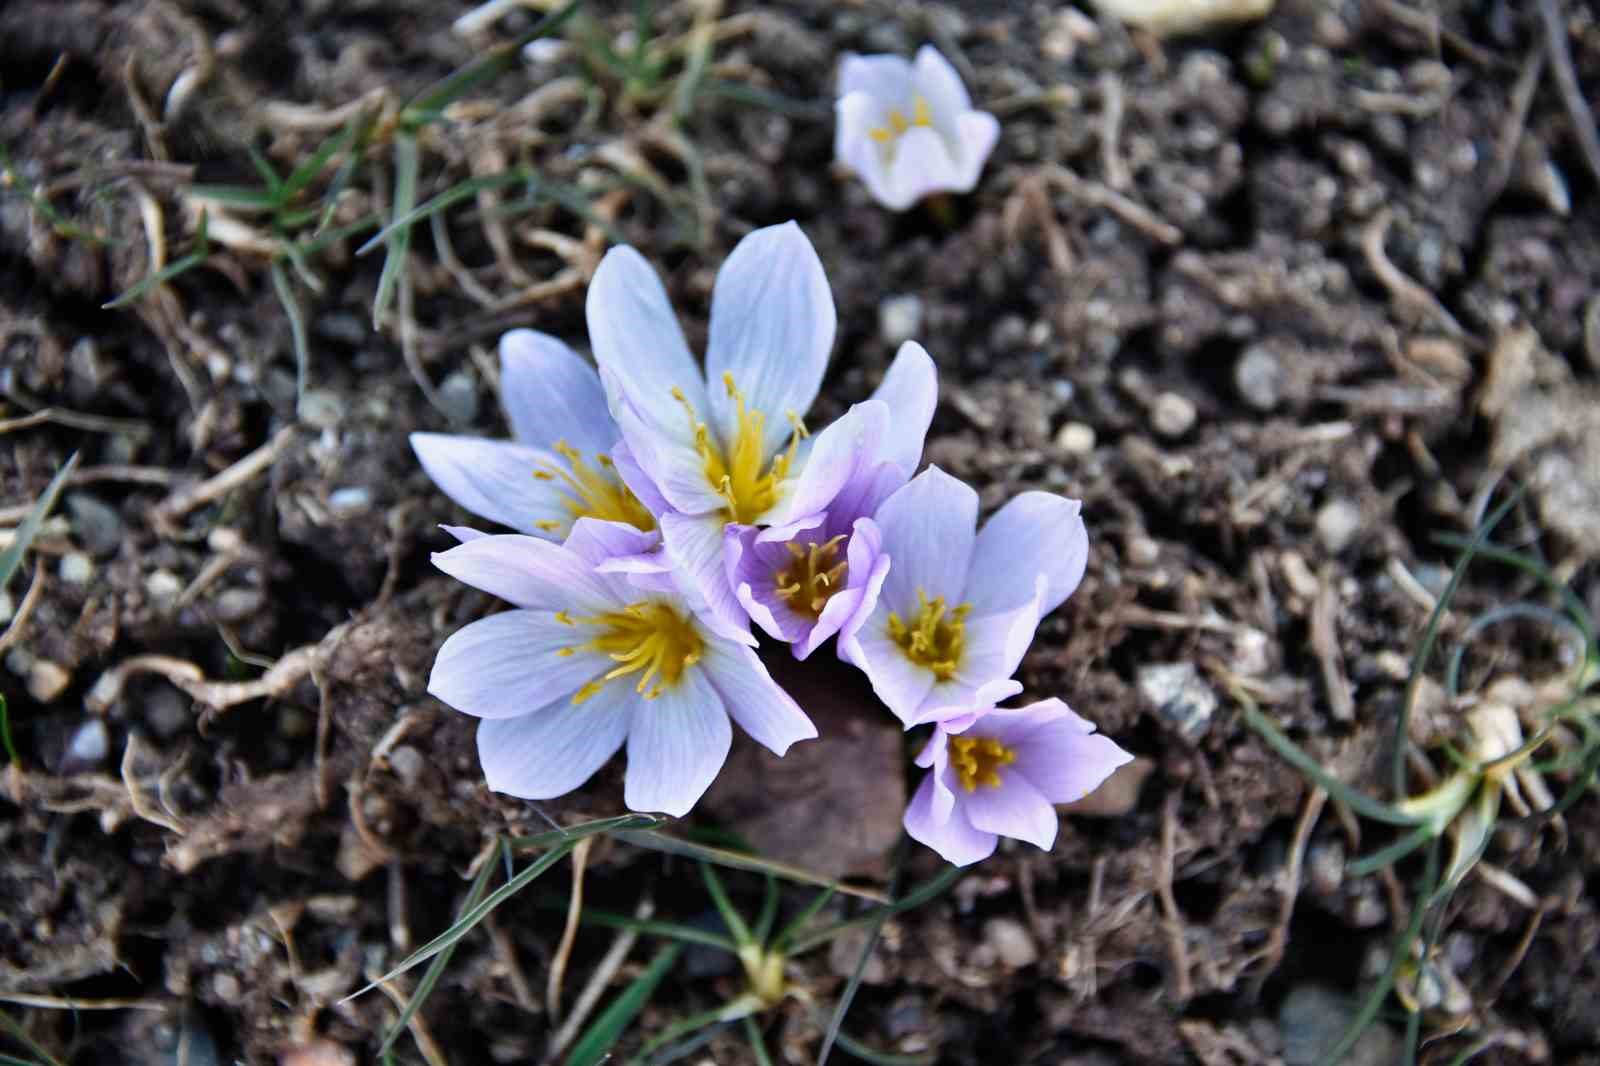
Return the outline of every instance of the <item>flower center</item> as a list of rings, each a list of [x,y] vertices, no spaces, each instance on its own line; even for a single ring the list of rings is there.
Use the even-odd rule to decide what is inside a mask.
[[[764,453],[764,434],[765,418],[763,412],[749,410],[742,392],[736,387],[732,375],[724,373],[723,383],[737,410],[737,425],[732,442],[725,445],[714,437],[705,423],[700,421],[680,389],[673,387],[672,394],[688,411],[695,438],[695,446],[704,463],[705,476],[715,491],[726,501],[724,509],[728,521],[752,525],[778,502],[782,483],[795,459],[800,441],[808,435],[802,420],[792,412],[788,414],[793,430],[788,448],[769,459]]]
[[[589,465],[578,451],[563,441],[556,441],[554,448],[566,462],[568,470],[548,465],[534,471],[537,480],[557,483],[565,498],[564,503],[571,517],[566,524],[567,529],[579,518],[589,517],[628,524],[644,532],[656,529],[655,519],[621,479],[609,457],[603,453],[596,453],[594,466]],[[562,523],[552,520],[537,522],[538,527],[548,532],[562,531]]]
[[[667,604],[657,601],[640,601],[622,609],[590,617],[574,618],[564,611],[555,614],[557,620],[568,625],[590,625],[599,627],[600,633],[586,643],[563,648],[556,654],[567,657],[582,649],[603,653],[619,664],[600,677],[590,681],[574,694],[572,702],[579,705],[597,693],[610,681],[639,672],[636,690],[646,699],[654,699],[668,686],[677,684],[687,669],[699,661],[705,644],[693,624]]]
[[[1015,761],[1017,753],[994,738],[979,738],[962,735],[949,737],[948,750],[951,765],[955,770],[963,790],[970,793],[980,787],[998,787],[1002,784],[998,769]]]
[[[803,546],[790,540],[784,545],[792,557],[789,565],[774,574],[774,584],[778,595],[797,613],[815,620],[831,596],[844,585],[848,562],[841,558],[840,545],[847,539],[844,533],[823,542],[816,542]]]
[[[960,666],[965,644],[964,621],[971,609],[971,604],[962,604],[952,609],[947,609],[943,596],[928,600],[923,590],[918,589],[919,607],[908,625],[896,612],[888,616],[888,631],[890,636],[912,662],[929,669],[940,682],[950,680]]]
[[[913,97],[912,116],[909,120],[898,108],[889,110],[885,120],[885,125],[869,129],[868,136],[877,143],[884,146],[891,146],[896,139],[914,127],[932,127],[932,121],[930,108],[926,98],[919,94]]]

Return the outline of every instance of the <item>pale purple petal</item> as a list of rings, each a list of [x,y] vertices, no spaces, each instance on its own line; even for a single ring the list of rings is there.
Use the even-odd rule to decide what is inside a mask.
[[[669,512],[659,518],[665,548],[688,586],[693,589],[705,612],[707,621],[721,634],[753,646],[757,641],[748,633],[749,619],[739,602],[728,576],[725,558],[725,539],[738,533],[727,534],[728,525],[721,514],[701,515],[683,515]]]
[[[847,52],[841,59],[837,92],[839,96],[860,92],[898,107],[914,93],[914,72],[912,64],[901,56],[889,54],[865,56]]]
[[[919,607],[919,591],[929,599],[943,597],[951,609],[961,603],[974,542],[978,500],[976,491],[936,467],[930,467],[885,500],[874,519],[882,532],[884,549],[892,561],[884,586],[879,610],[897,611],[907,623]]]
[[[679,818],[688,813],[707,789],[725,761],[731,744],[731,727],[726,710],[704,671],[692,668],[685,671],[677,684],[666,687],[656,699],[636,701],[627,744],[628,764],[625,779],[624,803],[632,810],[665,813]]]
[[[797,224],[792,222],[752,231],[739,242],[718,272],[712,297],[706,367],[710,410],[723,443],[732,443],[738,427],[737,406],[723,382],[727,374],[740,391],[748,410],[764,415],[763,455],[771,456],[783,449],[793,430],[787,416],[804,418],[817,394],[835,337],[836,314],[827,278],[816,252]]]
[[[1009,609],[1034,598],[1039,577],[1045,578],[1046,588],[1038,609],[1041,617],[1056,608],[1075,590],[1084,573],[1089,549],[1079,501],[1035,491],[1019,494],[987,520],[977,537],[964,596],[977,612]]]
[[[831,597],[805,639],[794,645],[795,658],[803,660],[832,635],[857,632],[875,610],[891,563],[881,546],[881,535],[871,519],[860,519],[855,524],[846,547],[846,558],[848,565],[846,588]]]
[[[783,524],[828,510],[836,497],[858,472],[868,467],[880,450],[890,419],[889,409],[881,402],[870,400],[852,406],[845,414],[827,426],[818,434],[792,487],[775,508],[762,517],[763,523]]]
[[[957,117],[955,139],[958,149],[955,162],[956,177],[953,191],[964,193],[973,190],[987,160],[999,138],[1000,125],[995,115],[980,111],[968,111]]]
[[[880,599],[879,611],[847,638],[843,633],[840,637],[840,656],[865,672],[879,700],[907,727],[917,724],[917,717],[936,679],[930,670],[911,661],[888,634],[885,610]],[[895,563],[891,560],[890,573],[891,578]]]
[[[971,99],[958,73],[952,65],[934,46],[925,44],[918,50],[914,64],[915,92],[920,93],[928,102],[929,108],[936,119],[943,116],[954,117],[973,108]]]
[[[595,369],[567,345],[551,336],[524,328],[504,333],[499,344],[502,402],[518,442],[550,451],[561,440],[589,457],[599,453],[609,453],[620,434],[609,413],[606,398]]]
[[[719,512],[726,507],[726,501],[708,479],[705,457],[698,451],[694,430],[694,418],[705,418],[704,411],[694,417],[679,404],[667,412],[666,428],[653,424],[625,399],[613,405],[613,413],[622,432],[630,463],[627,471],[619,465],[618,470],[628,484],[640,483],[647,494],[639,497],[654,514],[661,514],[657,506],[691,515]]]
[[[933,808],[934,772],[924,778],[907,809],[902,822],[908,835],[934,850],[954,865],[967,866],[989,857],[997,846],[998,836],[975,829],[958,808],[942,819],[935,818]]]
[[[1076,802],[1100,786],[1117,768],[1131,761],[1133,757],[1105,736],[1092,732],[1093,727],[1059,700],[1051,699],[1012,711],[997,711],[984,721],[984,728],[1017,753],[1017,761],[1008,768],[1025,778],[1052,803]]]
[[[904,210],[930,194],[958,189],[961,177],[946,140],[932,127],[918,126],[909,129],[894,141],[893,157],[889,164],[889,198],[883,202],[892,210]]]
[[[437,568],[463,582],[522,607],[552,611],[569,610],[581,614],[597,614],[620,606],[614,581],[594,573],[591,565],[582,556],[550,542],[523,535],[509,534],[477,538],[431,556]]]
[[[491,790],[529,800],[548,799],[565,794],[582,785],[623,745],[632,715],[631,691],[624,685],[608,685],[580,706],[564,700],[532,714],[482,722],[476,736],[480,761],[487,784]]]
[[[440,524],[439,528],[451,536],[459,543],[464,543],[470,540],[480,539],[492,535],[469,527]]]
[[[427,691],[456,710],[482,718],[504,718],[530,714],[550,705],[568,700],[579,688],[608,669],[611,663],[598,652],[578,650],[562,655],[566,649],[580,648],[588,636],[575,627],[557,621],[547,612],[512,609],[474,622],[453,633],[441,647],[433,666]]]
[[[558,522],[564,530],[571,516],[566,497],[553,483],[534,478],[534,471],[560,463],[557,457],[517,443],[465,436],[430,433],[412,433],[409,440],[423,468],[441,491],[467,511],[530,535],[554,539],[558,534],[540,529],[539,522]]]
[[[781,542],[766,539],[771,530],[762,530],[749,526],[737,526],[734,537],[725,539],[725,560],[737,600],[755,624],[775,639],[790,643],[803,639],[811,626],[810,621],[793,610],[776,591],[775,573],[787,567],[792,558]]]
[[[1002,783],[997,787],[979,786],[970,792],[961,792],[957,798],[957,805],[977,830],[1023,840],[1047,850],[1053,846],[1058,827],[1058,818],[1049,800],[1024,777],[1014,772],[1014,767],[1001,767],[998,772]]]
[[[906,341],[901,345],[882,382],[870,398],[884,403],[890,413],[888,427],[879,451],[880,458],[899,467],[909,479],[920,463],[925,440],[937,403],[937,370],[926,350],[914,341]]]
[[[680,327],[658,275],[637,251],[625,245],[612,248],[603,258],[587,290],[586,315],[592,349],[608,389],[616,388],[639,410],[670,418],[674,409],[682,413],[671,393],[676,387],[696,410],[706,410],[704,379],[685,342]]]
[[[709,642],[705,648],[702,665],[730,715],[751,738],[781,757],[795,741],[816,738],[817,732],[814,724],[794,700],[774,681],[753,650],[727,642]]]
[[[638,464],[626,442],[619,440],[614,446],[611,455],[614,468],[618,476],[651,515],[658,515],[669,509],[669,505],[654,482]]]
[[[627,523],[584,517],[575,521],[564,543],[565,547],[579,555],[591,565],[609,572],[629,572],[641,569],[648,572],[667,568],[668,563],[658,555],[661,538],[658,530],[643,531]],[[613,565],[621,560],[622,565]]]

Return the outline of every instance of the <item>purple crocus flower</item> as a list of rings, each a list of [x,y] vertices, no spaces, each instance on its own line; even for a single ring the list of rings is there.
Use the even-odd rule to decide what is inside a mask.
[[[975,490],[933,466],[888,497],[873,517],[890,564],[875,607],[866,617],[854,619],[839,635],[841,656],[865,671],[877,695],[906,726],[969,714],[1019,693],[1022,685],[1012,679],[1040,619],[1064,601],[1081,580],[1087,560],[1087,539],[1078,501],[1042,492],[1027,492],[1015,497],[975,532],[978,502]]]
[[[505,333],[499,343],[502,401],[516,439],[508,441],[435,433],[413,433],[409,439],[426,472],[448,497],[473,513],[531,536],[560,541],[580,517],[610,522],[626,532],[621,543],[626,555],[640,555],[660,545],[655,513],[665,506],[641,478],[639,493],[629,487],[618,468],[628,460],[595,369],[564,343],[548,335],[522,329]]]
[[[1132,757],[1057,698],[1014,709],[987,708],[963,721],[958,729],[941,722],[916,764],[931,768],[906,810],[903,823],[907,833],[956,865],[965,866],[990,856],[1000,835],[1017,838],[1047,850],[1053,846],[1058,824],[1054,804],[1073,802],[1093,791]]]
[[[689,350],[658,276],[637,252],[626,246],[611,249],[601,263],[588,290],[587,315],[592,345],[611,407],[635,466],[623,472],[637,492],[658,493],[669,509],[658,516],[666,551],[721,621],[748,629],[749,620],[728,578],[724,549],[730,526],[785,526],[816,516],[839,493],[867,445],[882,435],[916,434],[918,445],[925,428],[899,424],[879,399],[858,404],[812,439],[802,422],[819,389],[834,338],[837,319],[828,283],[814,249],[795,223],[755,230],[740,241],[719,272],[714,286],[704,372]],[[648,489],[629,475],[648,479]]]
[[[876,441],[863,441],[846,481],[822,512],[781,527],[733,526],[725,543],[729,579],[740,603],[752,620],[772,637],[790,643],[795,657],[803,660],[827,639],[872,611],[890,564],[871,516],[888,496],[907,482],[920,461],[923,441],[935,407],[937,388],[935,365],[921,346],[909,341],[902,346],[875,396],[892,414],[899,433],[879,433]]]
[[[515,608],[469,624],[446,640],[433,666],[428,691],[452,707],[483,719],[477,735],[482,770],[491,789],[530,800],[556,797],[581,785],[627,741],[628,757],[624,798],[630,809],[681,816],[691,809],[720,770],[731,744],[730,716],[755,740],[781,756],[793,742],[817,736],[813,722],[771,678],[751,648],[718,634],[670,584],[670,574],[601,573],[595,566],[617,555],[618,524],[579,518],[564,545],[526,535],[474,536],[432,559],[446,574],[509,601]]]

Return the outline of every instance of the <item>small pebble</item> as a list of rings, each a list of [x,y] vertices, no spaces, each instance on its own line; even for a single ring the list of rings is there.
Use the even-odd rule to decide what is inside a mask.
[[[1309,1066],[1320,1061],[1335,1047],[1355,1013],[1355,1004],[1346,996],[1320,984],[1298,984],[1288,992],[1279,1010],[1278,1020],[1284,1042],[1283,1059],[1286,1066]],[[1398,1041],[1390,1027],[1380,1022],[1370,1028],[1341,1061],[1349,1066],[1387,1066],[1398,1059]]]
[[[103,557],[115,554],[120,547],[124,537],[124,529],[121,517],[116,509],[95,497],[84,493],[75,493],[67,497],[66,504],[72,520],[72,526],[81,544],[95,555]]]
[[[61,558],[58,568],[60,579],[69,584],[80,585],[85,584],[92,578],[94,570],[93,563],[88,554],[83,552],[69,552]]]
[[[878,310],[880,335],[888,345],[897,346],[918,336],[921,332],[923,315],[923,304],[921,299],[914,295],[902,295],[888,298],[881,302]]]
[[[1265,345],[1257,344],[1249,347],[1241,355],[1234,367],[1234,385],[1241,398],[1254,409],[1261,411],[1271,411],[1280,404],[1284,378],[1283,368],[1277,355]]]
[[[1163,392],[1156,398],[1151,414],[1154,427],[1159,434],[1170,439],[1180,437],[1189,431],[1194,425],[1197,418],[1197,411],[1193,402],[1181,395],[1173,392]]]
[[[187,729],[190,725],[192,717],[187,705],[187,697],[168,684],[159,684],[148,692],[142,703],[144,720],[153,732],[162,739],[168,739]]]
[[[407,745],[403,745],[394,749],[388,756],[389,765],[398,779],[408,788],[416,786],[425,764],[423,757],[416,748]]]
[[[345,415],[345,406],[341,398],[331,390],[323,389],[308,389],[300,401],[298,412],[299,418],[308,425],[318,429],[330,429],[336,427]]]
[[[1160,558],[1160,546],[1156,541],[1148,537],[1136,536],[1129,541],[1127,549],[1127,562],[1133,566],[1145,567],[1153,564]]]
[[[58,766],[58,774],[69,775],[97,769],[109,752],[109,735],[104,719],[97,717],[89,717],[73,733]]]
[[[984,941],[990,946],[1001,963],[1009,969],[1020,969],[1032,965],[1038,960],[1039,954],[1032,937],[1024,925],[1015,919],[1004,917],[994,917],[985,922],[983,928]]]
[[[1138,671],[1136,687],[1148,706],[1191,742],[1205,733],[1219,704],[1217,696],[1192,663],[1181,662],[1145,665]]]
[[[1314,521],[1316,534],[1325,549],[1331,553],[1338,554],[1351,544],[1363,524],[1363,517],[1360,507],[1352,501],[1341,497],[1327,501],[1318,511]]]
[[[372,502],[372,491],[363,485],[337,489],[330,493],[328,500],[329,509],[337,515],[347,515],[368,509]]]
[[[476,379],[465,371],[457,371],[448,375],[439,386],[438,395],[440,405],[452,421],[462,424],[470,424],[476,419],[479,407],[479,396]]]
[[[1062,426],[1058,431],[1055,438],[1056,445],[1069,454],[1076,456],[1085,456],[1093,452],[1096,444],[1096,433],[1092,427],[1083,423],[1071,422]]]
[[[150,574],[145,581],[146,591],[154,601],[163,602],[175,599],[182,591],[183,583],[177,575],[166,569],[158,569]]]
[[[29,666],[26,684],[30,695],[39,703],[50,703],[62,694],[71,682],[71,674],[64,668],[51,660],[37,659]]]
[[[265,595],[260,589],[234,587],[223,590],[217,597],[214,603],[215,613],[219,620],[226,622],[238,622],[254,616],[260,611],[265,602]]]

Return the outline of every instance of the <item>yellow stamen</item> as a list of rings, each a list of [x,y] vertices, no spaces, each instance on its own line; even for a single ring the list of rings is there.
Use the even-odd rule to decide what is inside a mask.
[[[971,793],[979,787],[998,787],[1002,784],[998,769],[1015,761],[1017,753],[994,738],[981,738],[962,735],[950,737],[948,743],[949,759],[964,791]]]
[[[971,609],[971,604],[963,604],[948,610],[943,596],[930,600],[918,589],[919,606],[909,625],[895,613],[890,613],[888,620],[888,631],[890,636],[912,662],[929,669],[940,682],[949,681],[960,667],[965,645],[964,621]]]
[[[556,654],[569,655],[579,649],[601,652],[620,665],[581,687],[572,698],[573,704],[580,704],[599,692],[609,681],[635,673],[640,674],[635,690],[646,699],[654,699],[667,687],[678,683],[687,669],[700,661],[704,648],[704,642],[694,624],[667,604],[657,601],[640,601],[617,611],[576,619],[564,612],[558,612],[555,619],[569,625],[590,625],[600,628],[599,634],[585,644],[562,649]]]
[[[553,447],[569,468],[546,467],[535,470],[533,476],[539,481],[560,482],[564,505],[570,516],[567,527],[580,518],[589,517],[624,523],[644,531],[655,529],[654,518],[616,473],[613,462],[603,453],[595,454],[595,466],[589,465],[578,451],[564,441],[557,441]],[[546,519],[534,523],[537,527],[548,532],[559,532],[564,523]]]
[[[908,120],[902,111],[896,108],[889,111],[885,119],[886,125],[872,128],[868,132],[868,136],[877,143],[884,145],[890,145],[899,137],[915,127],[932,127],[931,110],[925,97],[919,94],[913,98],[912,117]]]
[[[764,434],[765,416],[763,412],[749,410],[742,392],[736,387],[732,374],[724,373],[723,383],[728,395],[736,403],[737,423],[732,442],[726,444],[716,439],[678,387],[671,389],[672,397],[683,405],[689,417],[697,451],[703,460],[705,477],[714,490],[725,500],[724,512],[728,521],[746,524],[753,523],[778,503],[782,485],[795,459],[800,443],[808,434],[798,415],[786,412],[792,426],[790,442],[786,450],[768,458],[765,453]]]
[[[790,565],[774,573],[774,586],[779,595],[794,611],[815,621],[830,597],[844,585],[848,567],[847,562],[841,558],[840,546],[847,536],[840,534],[824,542],[812,543],[804,547],[791,541],[784,544],[793,558]]]

